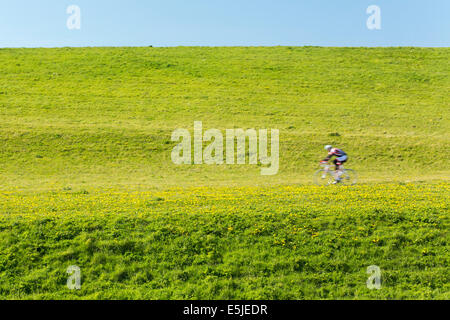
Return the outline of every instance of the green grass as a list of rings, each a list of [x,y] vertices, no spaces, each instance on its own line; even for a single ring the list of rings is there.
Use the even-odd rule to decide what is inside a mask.
[[[351,48],[283,47],[259,48],[180,48],[108,48],[0,49],[0,275],[0,297],[7,299],[127,298],[146,299],[304,299],[332,298],[449,299],[448,206],[448,170],[450,55],[449,48]],[[171,162],[172,131],[181,127],[192,131],[194,121],[202,121],[204,129],[261,128],[280,129],[280,170],[276,176],[261,176],[259,165],[177,166]],[[349,167],[359,171],[360,187],[320,189],[311,185],[311,177],[324,153],[323,144],[334,144],[350,153]],[[382,269],[383,289],[372,291],[366,288],[366,268],[374,263]],[[66,288],[66,268],[72,264],[82,268],[82,290],[74,292]]]
[[[67,192],[27,195],[11,193],[2,195],[1,210],[6,213],[0,219],[1,240],[0,245],[0,296],[5,298],[60,299],[76,298],[101,299],[342,299],[384,298],[391,299],[449,299],[450,285],[448,243],[448,199],[450,192],[448,184],[425,185],[417,184],[386,184],[336,188],[304,186],[175,189],[157,192],[143,192],[127,193],[115,191],[94,194]],[[74,264],[81,268],[82,288],[76,292],[68,290],[66,268]],[[381,268],[382,289],[371,291],[366,286],[366,270],[372,264]]]
[[[2,188],[8,190],[52,190],[56,188],[110,187],[119,185],[127,189],[162,187],[182,185],[243,185],[310,182],[310,174],[324,154],[323,145],[332,143],[344,148],[350,155],[349,165],[361,172],[363,180],[380,182],[401,180],[442,179],[448,177],[449,112],[448,96],[450,51],[446,49],[397,48],[366,49],[362,48],[311,48],[278,47],[274,48],[100,48],[78,49],[0,49],[0,124]],[[227,166],[177,167],[170,162],[171,134],[175,128],[192,129],[194,120],[203,121],[203,128],[274,128],[280,130],[280,173],[273,178],[261,177],[257,166]]]

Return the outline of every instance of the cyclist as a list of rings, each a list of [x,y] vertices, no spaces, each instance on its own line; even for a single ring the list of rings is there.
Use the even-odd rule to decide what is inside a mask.
[[[336,171],[335,179],[334,183],[339,183],[341,180],[340,176],[341,176],[343,172],[342,172],[341,168],[342,164],[346,162],[348,158],[347,154],[342,150],[337,148],[334,148],[330,145],[326,145],[324,149],[328,151],[328,156],[320,162],[323,164],[326,163],[334,156],[336,157],[333,162],[335,165],[335,173]]]

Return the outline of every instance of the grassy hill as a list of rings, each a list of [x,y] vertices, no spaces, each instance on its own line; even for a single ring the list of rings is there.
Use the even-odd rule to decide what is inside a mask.
[[[449,143],[449,50],[412,48],[312,48],[277,47],[273,48],[124,48],[0,49],[0,137],[2,144],[0,156],[1,189],[44,190],[121,187],[128,189],[162,187],[184,185],[246,185],[284,183],[310,183],[310,176],[324,154],[323,144],[337,144],[350,154],[349,166],[359,171],[363,181],[383,181],[446,179],[448,175],[448,157],[445,151]],[[203,122],[204,129],[251,128],[280,129],[280,170],[278,176],[261,177],[257,166],[175,166],[170,159],[170,153],[175,143],[170,141],[172,131],[177,128],[192,129],[195,120]]]
[[[449,128],[450,49],[446,48],[332,48],[305,47],[233,48],[146,48],[0,49],[0,259],[0,299],[105,299],[360,299],[449,299],[448,244],[450,188],[448,162]],[[276,176],[261,176],[259,165],[176,165],[171,162],[172,132],[179,127],[193,131],[194,121],[203,121],[203,129],[280,129],[280,170]],[[359,171],[360,185],[352,187],[323,188],[310,185],[319,160],[325,156],[324,144],[333,144],[350,153],[348,166]],[[382,289],[370,291],[366,286],[367,266],[378,265],[382,272]],[[70,291],[66,286],[68,266],[81,267],[82,290]]]

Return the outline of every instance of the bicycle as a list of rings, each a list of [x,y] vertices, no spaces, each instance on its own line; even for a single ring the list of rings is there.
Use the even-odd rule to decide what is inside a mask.
[[[322,164],[322,169],[317,170],[314,174],[314,184],[321,186],[327,186],[333,184],[337,181],[337,172],[329,168],[333,166],[326,164]],[[340,176],[340,181],[336,184],[345,185],[355,185],[357,182],[357,171],[350,169],[344,169],[341,164],[341,170],[342,174]]]

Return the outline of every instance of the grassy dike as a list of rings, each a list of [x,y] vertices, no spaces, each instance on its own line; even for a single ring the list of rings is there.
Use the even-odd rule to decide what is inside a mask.
[[[449,299],[448,247],[449,213],[449,173],[448,166],[449,124],[450,51],[446,48],[323,48],[312,47],[230,48],[106,48],[0,49],[0,250],[0,297],[4,299],[243,299]],[[193,129],[194,121],[202,121],[204,130],[233,128],[278,129],[280,133],[280,167],[277,176],[262,176],[258,165],[173,165],[170,154],[175,144],[170,138],[176,128]],[[311,176],[324,154],[323,144],[336,144],[350,154],[348,166],[358,171],[361,183],[356,187],[322,188],[311,186]],[[367,266],[378,265],[382,273],[382,289],[370,291],[366,286]],[[66,286],[68,266],[80,266],[82,279],[81,290],[71,291]]]

